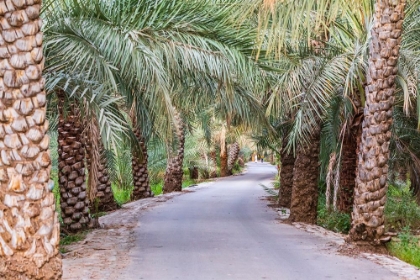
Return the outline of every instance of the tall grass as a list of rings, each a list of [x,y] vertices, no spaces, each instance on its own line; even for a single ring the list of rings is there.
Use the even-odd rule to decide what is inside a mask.
[[[412,194],[409,185],[400,186],[396,186],[390,185],[388,190],[387,197],[387,202],[385,206],[385,225],[387,230],[393,230],[400,231],[406,228],[420,228],[420,208]]]
[[[331,230],[335,232],[344,233],[348,233],[350,229],[351,225],[351,219],[350,214],[337,211],[329,210],[326,209],[326,202],[325,193],[319,193],[317,224],[318,225],[327,229]]]
[[[419,238],[411,235],[410,231],[407,226],[398,236],[398,240],[394,240],[386,245],[390,253],[396,257],[404,261],[414,265],[420,268],[420,253]]]

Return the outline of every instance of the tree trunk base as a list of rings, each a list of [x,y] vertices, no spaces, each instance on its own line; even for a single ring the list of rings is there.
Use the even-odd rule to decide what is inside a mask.
[[[283,207],[290,208],[291,206],[292,189],[293,183],[293,171],[295,162],[295,158],[292,153],[288,154],[285,152],[283,152],[281,158],[280,181],[279,198],[278,202],[278,206]],[[285,150],[285,146],[284,148],[283,150]]]
[[[293,183],[291,203],[290,209],[291,213],[289,219],[292,222],[302,222],[311,224],[315,224],[317,219],[318,189],[319,163],[319,131],[317,134],[311,137],[310,146],[304,149],[303,147],[299,148],[294,167],[293,176]]]
[[[349,240],[368,243],[372,245],[379,245],[383,243],[386,239],[387,238],[383,239],[384,227],[383,225],[378,227],[370,227],[363,223],[353,224],[349,234]]]
[[[148,162],[147,143],[144,137],[143,137],[139,128],[136,128],[134,132],[141,148],[142,158],[139,158],[134,150],[132,152],[133,156],[132,157],[132,165],[133,181],[134,187],[133,192],[131,196],[131,200],[133,201],[149,197],[153,197],[153,193],[150,188],[149,176],[148,169]]]

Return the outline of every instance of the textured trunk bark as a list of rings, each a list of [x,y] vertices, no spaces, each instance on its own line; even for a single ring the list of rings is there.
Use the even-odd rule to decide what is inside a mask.
[[[340,188],[338,195],[338,203],[337,207],[340,212],[351,213],[353,208],[354,196],[355,182],[356,178],[357,156],[359,152],[358,148],[361,140],[362,129],[361,122],[361,118],[363,115],[361,108],[357,110],[360,111],[353,119],[353,123],[350,129],[345,134],[342,148],[341,163],[339,183]]]
[[[364,112],[363,130],[358,160],[354,206],[352,216],[352,227],[349,234],[353,241],[364,240],[378,244],[384,232],[384,207],[386,200],[389,152],[389,143],[391,136],[391,130],[395,85],[395,76],[398,70],[397,65],[398,60],[404,14],[405,0],[383,0],[375,2],[375,10],[374,25],[372,29],[372,38],[369,48],[369,68],[367,72],[366,105]]]
[[[294,171],[293,171],[295,163],[295,158],[293,153],[287,153],[286,148],[287,143],[284,138],[283,140],[281,154],[280,182],[279,196],[278,205],[281,207],[291,208],[292,189],[293,183],[293,177]]]
[[[226,141],[225,143],[221,145],[224,145],[225,147],[222,151],[221,149],[220,158],[220,177],[224,177],[228,176],[228,157],[226,148]]]
[[[406,182],[407,180],[407,175],[408,171],[407,166],[403,163],[401,163],[398,168],[398,179],[403,182]]]
[[[0,145],[1,149],[0,174],[0,225],[0,279],[60,279],[62,274],[61,256],[58,250],[60,235],[59,221],[55,209],[54,196],[52,192],[53,183],[50,179],[51,160],[49,154],[49,138],[46,134],[48,123],[46,119],[46,96],[42,74],[44,62],[42,47],[41,19],[39,19],[41,0],[29,1],[1,1],[1,26],[2,38],[0,42],[2,71],[0,71],[1,89],[0,116]]]
[[[210,153],[210,157],[212,161],[213,165],[213,169],[215,169],[209,173],[210,178],[214,178],[217,177],[217,156],[216,151],[211,151]]]
[[[117,204],[114,198],[111,187],[111,183],[107,165],[107,161],[105,151],[100,134],[98,123],[96,119],[92,118],[87,124],[85,132],[85,141],[84,141],[86,152],[86,160],[88,172],[89,184],[88,188],[91,213],[97,213],[103,211],[111,211],[117,209]]]
[[[293,173],[293,181],[290,213],[290,221],[295,222],[303,222],[312,224],[316,224],[317,215],[318,193],[319,160],[320,138],[320,133],[318,130],[313,136],[312,134],[308,147],[299,147],[294,166]]]
[[[357,142],[354,136],[349,133],[345,137],[342,148],[341,162],[339,184],[340,187],[338,195],[338,203],[337,207],[340,212],[351,213],[353,205],[354,191],[356,174]]]
[[[82,142],[83,134],[83,128],[80,119],[77,107],[73,104],[69,104],[68,109],[67,117],[64,116],[63,108],[64,104],[64,92],[57,93],[59,100],[59,108],[58,139],[58,160],[59,178],[61,211],[64,227],[67,231],[76,232],[87,228],[90,222],[89,213],[89,200],[86,192],[85,171],[84,161],[85,157],[85,148]]]
[[[230,146],[230,147],[228,159],[228,175],[232,175],[233,174],[232,170],[234,166],[234,165],[238,159],[240,148],[238,143],[236,142]]]
[[[177,191],[182,191],[183,166],[184,150],[185,139],[184,124],[178,112],[176,116],[176,123],[174,124],[178,140],[178,149],[176,154],[168,159],[168,162],[164,178],[163,192],[166,193]]]
[[[199,178],[199,172],[198,167],[194,166],[193,166],[189,168],[189,171],[190,179],[193,179],[194,180]]]
[[[221,150],[220,151],[220,177],[224,177],[228,176],[228,156],[227,152],[226,133],[226,128],[223,126],[221,133],[220,140],[220,146]]]
[[[145,139],[142,134],[140,129],[136,127],[135,133],[137,140],[140,145],[142,154],[142,158],[136,156],[136,151],[132,151],[132,167],[133,181],[134,187],[132,195],[132,200],[136,200],[148,197],[153,196],[153,194],[150,188],[149,176],[148,169],[148,163],[147,144]]]

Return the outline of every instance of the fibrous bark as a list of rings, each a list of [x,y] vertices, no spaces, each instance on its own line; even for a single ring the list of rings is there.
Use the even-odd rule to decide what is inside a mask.
[[[90,203],[89,204],[91,213],[96,213],[102,211],[111,211],[117,209],[117,204],[114,198],[111,187],[111,182],[108,169],[104,145],[103,144],[100,133],[98,123],[95,117],[91,117],[85,128],[84,141],[86,152],[86,162],[89,176],[89,183],[88,190]]]
[[[228,176],[228,155],[227,150],[226,133],[226,129],[223,125],[220,137],[220,177],[224,177]]]
[[[351,126],[346,132],[343,139],[341,159],[340,175],[338,199],[338,203],[337,207],[340,212],[351,213],[353,207],[354,195],[355,181],[356,177],[357,157],[359,153],[358,149],[361,138],[362,129],[361,125],[363,114],[361,109],[357,109],[361,112],[355,115]]]
[[[1,70],[0,75],[0,224],[0,279],[60,279],[62,274],[60,254],[58,250],[60,231],[52,190],[54,184],[50,179],[51,162],[48,149],[49,145],[49,138],[46,134],[48,123],[46,119],[46,94],[44,90],[45,81],[42,76],[44,62],[42,48],[41,20],[39,19],[41,0],[25,1],[0,1],[1,28],[0,53]]]
[[[210,157],[211,161],[213,164],[213,171],[211,171],[209,172],[209,176],[210,178],[214,178],[217,177],[217,157],[216,150],[215,152],[214,150],[210,152]]]
[[[88,227],[90,221],[89,212],[89,200],[86,192],[85,171],[84,161],[85,157],[85,148],[83,144],[83,128],[77,106],[73,103],[67,106],[68,111],[67,116],[64,116],[64,93],[58,91],[59,103],[58,144],[58,160],[60,196],[61,213],[63,221],[64,227],[67,231],[76,232],[84,229]]]
[[[316,223],[317,215],[318,191],[319,162],[320,136],[319,129],[311,137],[308,147],[300,146],[298,149],[293,171],[293,181],[291,203],[290,211],[291,213],[289,219],[293,222],[303,222],[312,224]]]
[[[353,205],[353,197],[355,184],[356,172],[357,145],[357,142],[353,135],[347,135],[343,142],[342,149],[341,161],[340,172],[340,181],[339,185],[340,187],[338,195],[338,203],[337,207],[340,212],[351,213]]]
[[[405,2],[404,0],[384,0],[376,2],[375,7],[374,25],[371,32],[372,38],[369,48],[369,68],[367,72],[366,105],[364,112],[364,117],[361,143],[359,149],[354,206],[352,216],[352,227],[350,231],[350,239],[355,240],[364,240],[379,243],[384,231],[384,207],[386,200],[389,150],[389,144],[391,133],[395,85],[395,76],[397,72],[397,62],[399,54]]]
[[[288,153],[286,148],[287,142],[283,139],[281,154],[280,182],[279,196],[278,205],[281,207],[291,208],[292,189],[293,183],[293,176],[294,172],[293,172],[295,161],[295,157],[292,152]]]
[[[230,146],[228,158],[228,174],[231,175],[233,174],[232,170],[234,166],[234,165],[238,159],[240,148],[238,143],[236,142]]]
[[[406,182],[407,180],[407,176],[408,170],[406,164],[407,163],[400,163],[398,167],[398,179],[403,182]]]
[[[228,156],[226,146],[226,141],[225,143],[221,145],[224,146],[224,149],[221,150],[220,157],[220,177],[224,177],[228,176]]]
[[[136,200],[147,197],[154,196],[150,188],[148,168],[148,162],[147,145],[146,141],[141,132],[140,128],[135,128],[135,134],[138,142],[141,149],[141,157],[137,156],[137,151],[132,150],[132,167],[133,181],[134,187],[132,195],[132,200]]]
[[[185,137],[184,124],[178,112],[175,117],[175,121],[174,126],[176,132],[178,143],[178,148],[176,152],[171,152],[168,160],[167,167],[165,172],[164,181],[163,192],[166,193],[177,191],[182,191],[183,166],[184,150]]]

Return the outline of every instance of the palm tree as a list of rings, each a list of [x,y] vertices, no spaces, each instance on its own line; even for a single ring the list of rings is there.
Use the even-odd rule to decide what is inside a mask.
[[[220,177],[225,177],[229,175],[228,172],[228,154],[226,136],[226,127],[223,123],[222,126],[220,136]]]
[[[229,149],[228,162],[228,174],[231,175],[233,174],[232,170],[237,160],[238,160],[240,149],[239,143],[235,142],[234,143],[230,145]]]
[[[86,191],[85,172],[85,167],[84,163],[85,155],[85,147],[83,141],[83,125],[78,107],[74,101],[68,103],[68,110],[65,109],[65,95],[63,91],[56,92],[59,100],[58,145],[58,150],[59,158],[58,162],[60,193],[60,203],[64,227],[66,230],[75,232],[87,228],[90,222],[89,209],[89,202],[88,195]],[[66,110],[70,114],[64,115]]]
[[[283,137],[282,145],[281,150],[281,160],[280,179],[280,183],[278,205],[281,207],[291,208],[292,191],[293,183],[293,178],[295,162],[296,158],[293,152],[288,151],[287,146],[287,138]]]
[[[358,166],[356,175],[355,204],[352,215],[353,219],[350,234],[351,240],[365,240],[379,243],[384,233],[384,207],[386,200],[388,170],[389,146],[391,137],[392,109],[394,101],[395,81],[398,69],[397,65],[399,54],[404,16],[405,0],[399,1],[380,1],[375,4],[374,24],[371,33],[372,39],[369,49],[369,58],[367,75],[366,102],[360,148],[360,153],[358,157]]]
[[[2,3],[2,16],[5,23],[2,27],[2,34],[1,53],[3,68],[0,75],[4,92],[0,112],[2,124],[0,144],[2,148],[1,155],[0,181],[2,186],[2,210],[0,220],[4,227],[0,234],[2,261],[7,264],[7,269],[1,270],[0,275],[2,279],[42,278],[47,279],[60,279],[62,274],[60,254],[58,250],[60,229],[52,191],[53,184],[50,180],[51,162],[48,149],[49,138],[46,134],[48,123],[46,119],[46,95],[44,89],[45,80],[42,78],[43,64],[41,21],[39,17],[41,1],[31,1],[32,4],[19,1]]]
[[[85,119],[88,119],[85,125],[84,136],[84,141],[86,153],[85,152],[86,163],[88,172],[88,189],[89,191],[88,196],[90,203],[90,212],[96,214],[103,211],[111,211],[116,209],[117,205],[111,187],[111,178],[109,173],[105,147],[104,146],[100,132],[99,124],[95,115],[91,115],[85,114]]]
[[[176,111],[175,119],[174,128],[177,140],[174,148],[168,146],[168,162],[167,167],[165,172],[164,181],[163,192],[166,193],[177,191],[182,191],[183,165],[184,154],[185,134],[185,125],[183,120],[180,114]]]
[[[153,194],[150,188],[149,176],[148,167],[148,162],[147,143],[145,138],[142,133],[141,129],[133,121],[134,132],[135,136],[140,147],[141,151],[137,151],[136,149],[132,149],[132,171],[134,187],[132,195],[132,199],[135,200],[152,196]],[[140,157],[137,153],[141,152]]]

